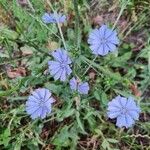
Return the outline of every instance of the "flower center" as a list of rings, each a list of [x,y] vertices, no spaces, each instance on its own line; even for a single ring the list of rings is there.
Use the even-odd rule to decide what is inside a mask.
[[[39,105],[41,107],[45,106],[45,104],[43,100],[40,100]]]
[[[122,108],[121,112],[122,110],[122,114],[127,114],[128,110],[126,108]]]
[[[64,62],[60,64],[61,69],[62,68],[65,68],[66,66],[66,64]]]
[[[106,43],[107,40],[105,38],[101,38],[101,40],[100,40],[102,44]]]

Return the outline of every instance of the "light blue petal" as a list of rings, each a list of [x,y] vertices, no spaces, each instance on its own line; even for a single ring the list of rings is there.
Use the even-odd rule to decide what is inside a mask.
[[[40,99],[40,98],[37,92],[37,90],[36,90],[32,92],[32,96],[36,97],[34,98],[38,100]]]
[[[26,112],[29,114],[31,114],[35,112],[35,111],[39,109],[39,106],[27,106],[26,108]]]
[[[94,53],[98,54],[99,46],[98,44],[94,44],[96,45],[91,45],[90,48],[93,52]]]
[[[69,65],[67,65],[66,70],[67,75],[69,75],[73,72],[72,71]]]
[[[126,107],[130,110],[134,110],[140,113],[141,112],[140,107],[137,106],[133,98],[131,97],[129,97],[128,100]]]
[[[58,68],[56,69],[50,70],[50,74],[53,76],[55,76],[61,69],[62,68]]]
[[[102,25],[99,29],[99,34],[101,38],[104,38],[105,36],[105,31],[107,30],[107,26],[106,25]]]
[[[26,103],[26,107],[38,107],[39,106],[39,102],[36,102],[32,100],[28,100]]]
[[[77,90],[77,82],[75,78],[74,77],[70,80],[69,85],[70,83],[70,88],[73,90]]]
[[[111,35],[108,39],[108,42],[110,42],[114,44],[118,44],[117,45],[119,44],[119,40],[117,36],[115,36]]]
[[[97,50],[98,51],[94,51],[98,53],[96,54],[103,56],[104,54],[103,55],[104,48],[103,44],[100,44]]]
[[[66,69],[64,68],[61,74],[60,80],[63,81],[67,80],[66,79]]]
[[[44,108],[43,107],[40,115],[40,116],[43,120],[45,118],[47,114],[47,110]]]
[[[120,97],[119,101],[121,105],[123,108],[127,108],[126,105],[128,101],[127,102],[127,98],[121,97]]]
[[[52,51],[52,56],[53,56],[55,60],[62,62],[63,61],[61,56],[62,54],[60,53],[62,53],[60,49],[57,50],[53,52]]]
[[[51,97],[49,100],[50,103],[54,103],[56,100],[55,99]]]
[[[126,119],[125,115],[121,115],[117,117],[117,119],[116,126],[121,127],[119,128],[126,126],[127,124],[126,123]]]
[[[28,101],[31,101],[35,103],[39,103],[39,97],[36,97],[31,95],[28,97]]]
[[[108,38],[113,34],[113,30],[108,28],[107,28],[105,32],[105,38],[108,39],[106,38],[110,39]]]
[[[103,44],[103,50],[101,54],[102,56],[106,56],[104,55],[108,54],[109,50],[109,47],[105,44]]]
[[[57,80],[60,78],[63,70],[62,69],[58,69],[60,70],[54,75],[54,79]]]
[[[49,69],[53,69],[51,70],[55,69],[60,68],[60,62],[54,61],[48,61]]]
[[[89,35],[89,39],[94,39],[92,40],[99,39],[100,38],[99,31],[98,29],[94,29],[94,31],[93,29]]]
[[[108,104],[109,107],[114,106],[112,107],[116,107],[120,109],[123,107],[121,106],[119,101],[120,97],[121,96],[119,96],[115,97],[113,100],[112,98],[112,102],[111,100]]]
[[[41,106],[40,108],[39,108],[35,111],[32,113],[31,117],[32,119],[36,119],[36,118],[40,117],[42,110]]]
[[[121,115],[117,117],[117,121],[116,125],[119,127],[126,127],[126,128],[130,127],[134,124],[134,120],[128,115]]]
[[[121,108],[115,105],[116,106],[109,104],[108,109],[107,110],[111,112],[121,111],[119,110],[121,110]]]
[[[116,45],[111,43],[107,43],[108,48],[109,46],[109,51],[114,52],[116,49]]]
[[[52,14],[45,13],[42,17],[42,21],[47,24],[48,23],[53,23],[53,19],[51,15]]]
[[[139,118],[139,112],[133,110],[133,112],[131,109],[129,112],[128,110],[128,114],[135,120],[138,120]]]
[[[108,117],[112,119],[113,119],[119,116],[120,115],[120,111],[115,111],[111,112],[111,111],[107,113]]]
[[[85,83],[79,83],[78,88],[78,92],[81,94],[88,94],[89,89],[89,85],[86,81]]]
[[[40,98],[40,99],[44,100],[46,95],[46,92],[44,88],[40,88],[36,90]]]
[[[51,94],[51,92],[47,89],[45,89],[45,100],[46,102],[49,98],[50,100]]]
[[[126,117],[126,128],[131,127],[133,127],[131,126],[135,123],[131,116],[127,114]]]
[[[64,15],[62,15],[59,20],[60,23],[62,23],[66,21],[67,17]]]

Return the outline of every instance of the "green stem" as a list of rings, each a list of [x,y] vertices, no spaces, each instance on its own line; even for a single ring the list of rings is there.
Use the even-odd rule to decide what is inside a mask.
[[[100,71],[105,75],[109,77],[114,79],[115,80],[119,82],[123,82],[127,80],[129,82],[126,78],[121,77],[119,74],[111,72],[107,67],[101,66],[95,63],[84,56],[81,56],[81,59],[86,63],[87,63],[96,68]]]
[[[75,13],[75,26],[76,40],[76,44],[78,49],[80,49],[80,35],[79,28],[80,30],[79,21],[79,17],[78,4],[78,0],[73,0]]]
[[[65,41],[61,28],[59,23],[57,23],[60,34],[64,47],[67,52],[67,47]]]
[[[117,18],[114,24],[112,29],[114,29],[116,26],[124,10],[129,2],[130,1],[126,1],[124,2],[123,3],[121,9]]]
[[[86,74],[91,67],[93,65],[89,64],[86,70],[83,74],[82,77]],[[92,62],[93,63],[94,63],[97,57],[96,55]]]
[[[65,49],[66,51],[67,49],[65,41],[61,28],[60,24],[57,20],[56,18],[58,28],[60,33],[61,38]],[[55,14],[55,11],[50,1],[48,0],[47,1],[47,3],[50,7]]]

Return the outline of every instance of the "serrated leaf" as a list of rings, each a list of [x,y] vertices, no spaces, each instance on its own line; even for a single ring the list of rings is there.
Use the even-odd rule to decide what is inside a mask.
[[[77,110],[76,115],[76,119],[79,126],[82,131],[86,134],[85,129],[84,131],[84,127],[81,121],[79,112]]]
[[[127,52],[129,53],[125,53],[125,54],[121,56],[116,58],[115,60],[114,58],[112,62],[111,60],[111,65],[114,67],[123,67],[131,57],[132,53],[133,52]]]

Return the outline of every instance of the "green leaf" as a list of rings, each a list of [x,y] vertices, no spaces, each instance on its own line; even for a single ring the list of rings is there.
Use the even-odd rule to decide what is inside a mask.
[[[129,53],[126,53],[123,55],[114,59],[111,61],[110,62],[111,66],[116,67],[124,67],[124,65],[128,63],[126,62],[131,58],[132,52],[127,52]]]
[[[12,30],[11,30],[4,26],[0,26],[0,31],[1,37],[8,38],[6,39],[16,40],[18,37],[18,33]]]
[[[4,130],[3,134],[0,135],[0,145],[4,145],[5,147],[8,146],[9,142],[11,139],[10,135],[11,136],[10,128],[8,128]]]
[[[95,90],[97,91],[94,91],[94,95],[96,99],[100,101],[103,106],[106,106],[108,102],[107,96],[104,91],[99,90]]]
[[[80,114],[77,110],[76,113],[76,118],[78,125],[83,132],[84,133],[86,134],[86,130],[85,132],[84,127],[81,121],[80,116]]]
[[[51,83],[46,83],[45,86],[47,88],[52,91],[52,92],[56,94],[60,94],[62,91],[62,85],[58,85]]]
[[[69,130],[69,126],[64,126],[60,131],[60,133],[56,135],[53,141],[53,144],[58,146],[65,147],[69,146],[70,142],[70,138],[69,140],[70,135],[69,131],[67,130]]]
[[[115,139],[109,138],[107,138],[107,142],[108,141],[111,143],[118,143],[119,141]]]

